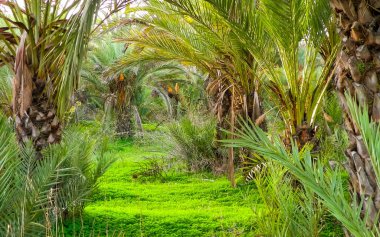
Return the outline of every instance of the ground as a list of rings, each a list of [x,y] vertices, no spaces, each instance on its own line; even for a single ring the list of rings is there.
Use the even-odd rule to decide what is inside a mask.
[[[191,174],[172,168],[167,171],[160,170],[160,162],[157,166],[147,165],[148,161],[155,160],[160,161],[168,158],[168,151],[163,141],[148,142],[134,142],[130,140],[118,140],[111,144],[108,156],[113,156],[118,159],[100,180],[98,189],[86,207],[82,216],[76,218],[65,223],[66,236],[180,236],[252,236],[253,217],[258,205],[252,206],[254,202],[250,185],[244,185],[235,189],[231,188],[225,177],[216,177],[209,173]]]

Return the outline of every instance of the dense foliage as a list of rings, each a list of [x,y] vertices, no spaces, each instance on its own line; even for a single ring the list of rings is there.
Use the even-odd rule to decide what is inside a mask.
[[[378,236],[380,208],[380,133],[379,58],[380,4],[374,0],[150,0],[43,1],[39,0],[0,0],[0,236],[272,236]]]

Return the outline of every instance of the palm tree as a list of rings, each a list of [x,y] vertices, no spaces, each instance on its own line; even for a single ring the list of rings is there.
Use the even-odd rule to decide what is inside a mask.
[[[316,117],[320,111],[323,98],[331,80],[335,57],[339,46],[339,41],[333,24],[327,1],[318,1],[298,0],[277,2],[269,0],[264,0],[256,4],[251,1],[215,0],[207,0],[219,13],[235,33],[245,47],[252,55],[265,73],[265,80],[259,81],[270,95],[269,99],[278,110],[286,127],[285,134],[285,139],[290,146],[290,140],[295,138],[301,146],[308,142],[312,141],[314,137]],[[257,37],[263,34],[257,34],[259,25],[267,33],[267,37],[263,39]],[[255,12],[256,18],[246,13],[248,9],[257,9]],[[272,47],[277,57],[267,57]],[[234,9],[235,13],[231,15],[231,9]],[[261,22],[255,25],[253,21]]]
[[[374,165],[369,158],[368,150],[365,148],[362,131],[354,121],[348,110],[346,94],[355,99],[358,105],[368,108],[367,112],[372,121],[376,123],[380,121],[380,99],[378,77],[379,67],[380,63],[378,55],[380,51],[377,45],[380,44],[380,37],[378,33],[379,27],[380,5],[380,1],[369,1],[331,0],[331,5],[337,17],[337,24],[342,41],[342,47],[337,61],[336,80],[336,88],[342,105],[344,110],[345,126],[349,136],[350,144],[345,153],[348,159],[346,167],[350,176],[350,183],[352,191],[363,204],[363,210],[371,214],[367,224],[371,226],[378,223],[377,218],[380,208],[380,189],[379,184],[376,180],[376,175],[374,171]]]
[[[235,118],[240,115],[262,124],[263,120],[261,104],[259,93],[260,89],[258,83],[263,75],[260,70],[256,70],[259,66],[250,53],[244,48],[239,39],[214,8],[205,1],[155,1],[149,1],[149,6],[135,9],[135,11],[143,10],[148,11],[150,15],[138,16],[138,22],[142,24],[144,28],[137,31],[125,38],[125,42],[132,43],[141,49],[139,57],[123,60],[123,65],[128,65],[137,61],[141,62],[148,61],[162,61],[175,60],[185,64],[191,64],[209,75],[207,90],[213,102],[210,106],[218,119],[219,127],[233,131],[235,127]],[[233,185],[234,155],[232,147],[229,153],[229,175]],[[217,138],[222,138],[220,131]]]
[[[97,95],[102,94],[107,96],[108,100],[106,99],[103,104],[107,101],[113,101],[117,116],[116,123],[116,132],[122,136],[131,136],[131,121],[132,115],[131,100],[134,94],[132,87],[134,87],[136,83],[136,75],[134,71],[130,70],[124,70],[121,72],[114,75],[104,76],[103,72],[107,70],[110,66],[124,55],[126,49],[124,44],[117,43],[113,43],[109,36],[107,39],[95,43],[90,52],[88,65],[85,66],[82,75],[86,84],[85,88],[89,89],[88,85],[94,85],[96,90]]]
[[[323,31],[331,25],[329,11],[323,11],[326,7],[326,1],[319,1],[316,3],[306,0],[301,0],[285,1],[277,3],[269,0],[265,0],[261,2],[260,7],[265,27],[274,42],[280,61],[280,65],[273,67],[273,64],[264,62],[262,63],[267,73],[268,81],[267,85],[268,91],[272,94],[271,99],[279,109],[286,126],[286,142],[289,146],[291,140],[295,139],[300,147],[313,140],[316,128],[316,117],[321,111],[322,102],[326,91],[333,77],[333,69],[337,51],[339,47],[339,42],[335,33],[328,34]],[[320,52],[323,48],[320,46],[328,41],[330,47],[322,59]],[[262,55],[265,51],[256,50],[255,55],[261,63]],[[303,60],[299,58],[303,53]]]
[[[0,65],[5,65],[12,69],[14,74],[13,85],[13,113],[15,120],[18,141],[23,143],[30,139],[38,153],[49,144],[58,143],[61,139],[65,111],[69,106],[71,97],[78,84],[80,70],[87,47],[92,26],[96,18],[96,14],[104,0],[54,1],[26,0],[23,1],[9,0],[0,2],[1,29],[0,34]]]

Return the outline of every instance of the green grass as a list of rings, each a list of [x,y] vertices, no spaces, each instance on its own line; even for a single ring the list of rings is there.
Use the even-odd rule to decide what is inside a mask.
[[[231,188],[228,181],[223,177],[216,178],[209,174],[189,174],[170,171],[164,174],[162,179],[154,180],[148,180],[132,177],[146,157],[165,157],[167,153],[159,141],[147,144],[135,144],[129,140],[119,140],[111,144],[110,151],[107,155],[114,156],[118,159],[100,180],[99,189],[93,196],[92,200],[86,207],[82,216],[66,222],[65,226],[66,236],[106,236],[110,236],[114,233],[122,233],[126,236],[234,236],[252,236],[251,229],[253,224],[254,214],[252,210],[254,203],[250,186],[245,186],[235,189]]]

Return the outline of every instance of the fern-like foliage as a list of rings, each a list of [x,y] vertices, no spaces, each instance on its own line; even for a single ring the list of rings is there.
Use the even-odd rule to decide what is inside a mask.
[[[265,158],[272,160],[284,166],[306,187],[317,195],[329,211],[349,232],[355,236],[375,236],[380,233],[376,226],[371,230],[367,229],[366,222],[368,214],[367,212],[362,220],[361,216],[361,204],[356,203],[354,198],[354,204],[346,198],[341,176],[341,169],[338,168],[334,170],[323,166],[321,161],[313,159],[308,146],[300,151],[294,143],[290,153],[278,136],[272,136],[270,140],[268,136],[269,135],[251,123],[242,122],[242,128],[234,135],[238,138],[235,140],[224,141],[230,146],[248,148]]]
[[[44,159],[37,160],[32,144],[28,143],[22,148],[18,147],[12,130],[6,119],[0,117],[0,165],[0,232],[6,236],[50,236],[54,233],[58,233],[61,226],[61,221],[70,214],[81,211],[86,201],[96,186],[96,181],[107,169],[113,161],[102,156],[96,156],[95,152],[96,140],[73,130],[67,131],[61,144],[50,147],[43,151]]]

